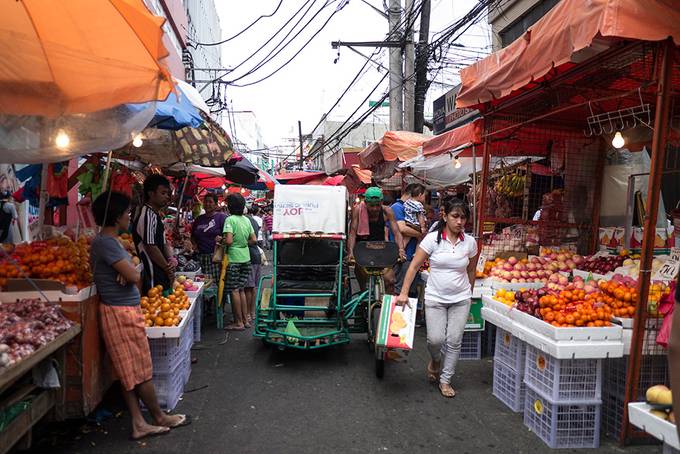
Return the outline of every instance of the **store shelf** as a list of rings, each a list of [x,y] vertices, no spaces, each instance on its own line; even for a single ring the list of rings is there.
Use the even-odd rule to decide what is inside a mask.
[[[680,442],[678,438],[675,425],[650,413],[651,407],[647,404],[642,402],[628,403],[630,423],[646,432],[650,435],[654,437],[675,449],[680,449]]]
[[[31,400],[30,406],[9,423],[5,429],[0,434],[0,454],[4,454],[10,451],[12,447],[31,431],[32,427],[40,421],[57,403],[56,393],[52,390],[44,390]]]

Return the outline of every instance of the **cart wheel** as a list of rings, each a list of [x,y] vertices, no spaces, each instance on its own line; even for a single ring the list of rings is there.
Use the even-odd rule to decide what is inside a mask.
[[[385,362],[384,357],[382,358],[377,358],[376,356],[375,361],[375,369],[376,377],[380,379],[384,378],[384,372]]]

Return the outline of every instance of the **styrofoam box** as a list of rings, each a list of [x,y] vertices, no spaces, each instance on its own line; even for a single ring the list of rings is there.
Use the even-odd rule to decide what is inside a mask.
[[[514,412],[522,412],[524,408],[524,403],[526,392],[526,386],[523,381],[523,372],[515,370],[495,358],[494,363],[493,375],[492,394],[497,398]]]
[[[190,308],[182,319],[178,326],[168,327],[146,327],[146,331],[147,337],[151,339],[162,338],[179,338],[188,326],[190,330],[193,329],[193,323],[191,317],[194,309]]]
[[[198,270],[194,272],[190,272],[176,271],[176,275],[179,276],[184,276],[188,279],[194,280],[197,276],[202,274],[202,270],[199,268]]]
[[[194,285],[198,287],[198,289],[194,291],[185,291],[186,295],[191,298],[195,298],[199,296],[202,293],[205,282],[195,282]]]
[[[630,423],[646,432],[652,436],[676,449],[680,449],[680,442],[678,438],[675,425],[650,413],[651,407],[647,404],[642,402],[628,403],[629,417]]]
[[[494,311],[487,307],[482,307],[482,316],[489,322],[511,333],[520,339],[546,353],[558,359],[579,358],[600,358],[619,357],[623,356],[623,342],[620,340],[616,341],[606,340],[599,341],[591,340],[558,341],[550,339],[531,329],[516,323],[506,316]]]
[[[524,424],[551,448],[599,448],[601,409],[601,403],[597,401],[577,403],[557,403],[551,402],[527,384],[524,412]]]
[[[602,390],[602,359],[557,359],[545,354],[534,347],[527,346],[524,376],[524,381],[534,389],[542,394],[551,401],[563,403],[574,402],[587,402],[595,400],[601,400]]]
[[[97,294],[96,286],[93,285],[79,290],[77,294],[70,294],[59,291],[52,290],[39,292],[35,291],[9,292],[0,291],[0,302],[14,302],[23,299],[33,299],[44,300],[46,297],[48,302],[56,302],[60,301],[69,302],[79,302],[84,301]]]
[[[482,300],[485,305],[499,312],[507,315],[510,319],[527,327],[551,339],[558,340],[612,340],[617,341],[622,339],[623,331],[620,326],[598,327],[556,327],[531,315],[508,306],[500,302],[489,296],[483,296]]]
[[[588,277],[597,281],[602,280],[610,280],[614,276],[615,272],[610,272],[604,275],[576,269],[572,269],[572,275],[575,277],[580,277],[587,281]]]
[[[495,280],[492,280],[491,288],[495,294],[495,290],[502,289],[516,291],[523,289],[539,289],[545,286],[542,282],[534,283],[515,283],[503,282]]]
[[[477,299],[481,298],[484,295],[492,295],[492,291],[490,287],[481,287],[475,286],[472,293],[472,298]]]

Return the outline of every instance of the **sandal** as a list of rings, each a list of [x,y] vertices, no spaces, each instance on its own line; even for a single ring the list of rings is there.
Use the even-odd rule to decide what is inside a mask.
[[[433,365],[433,361],[430,361],[427,366],[427,376],[428,382],[432,383],[432,384],[436,383],[439,379],[439,370],[431,368],[434,364]]]
[[[439,384],[439,389],[442,396],[448,398],[452,398],[456,396],[456,392],[455,391],[451,386],[450,384],[442,383]]]
[[[229,326],[224,327],[224,330],[229,331],[244,331],[245,329],[245,327],[234,324],[227,325]]]
[[[180,420],[175,424],[168,427],[172,429],[190,425],[192,422],[192,418],[190,415],[186,414],[182,414],[180,415],[176,415],[180,417]]]

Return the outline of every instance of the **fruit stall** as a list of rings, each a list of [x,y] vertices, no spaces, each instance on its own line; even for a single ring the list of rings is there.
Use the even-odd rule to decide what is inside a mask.
[[[99,300],[89,268],[89,237],[84,234],[75,241],[64,234],[47,240],[18,245],[0,260],[0,303],[14,303],[18,301],[33,299],[58,305],[66,317],[80,326],[80,333],[67,347],[65,371],[65,401],[62,411],[65,418],[76,418],[88,415],[100,402],[114,380],[106,358],[105,351],[99,331],[98,314]]]
[[[33,299],[27,299],[14,302],[0,304],[0,403],[0,453],[6,453],[15,446],[30,447],[32,427],[51,411],[58,420],[66,417],[67,391],[63,384],[68,383],[67,370],[67,361],[68,351],[80,332],[80,326],[66,318],[58,305]]]
[[[603,31],[593,20],[611,13],[580,0],[564,0],[531,27],[531,33],[502,51],[461,71],[462,86],[457,98],[457,108],[479,108],[484,120],[482,139],[483,158],[477,195],[477,234],[482,245],[482,274],[492,281],[493,294],[483,296],[482,316],[500,329],[496,337],[493,392],[504,404],[523,414],[524,424],[552,448],[598,447],[601,433],[625,444],[650,436],[632,426],[634,402],[645,399],[645,389],[669,383],[666,349],[669,317],[665,308],[673,302],[669,289],[679,270],[675,231],[665,219],[680,198],[672,180],[677,178],[678,136],[668,124],[677,112],[677,93],[671,90],[671,78],[677,78],[679,50],[667,35],[680,42],[679,31],[658,19],[676,12],[667,10],[641,17],[623,2],[618,3],[619,28]],[[578,23],[585,40],[574,45],[569,30]],[[636,19],[634,26],[623,19],[628,14]]]

